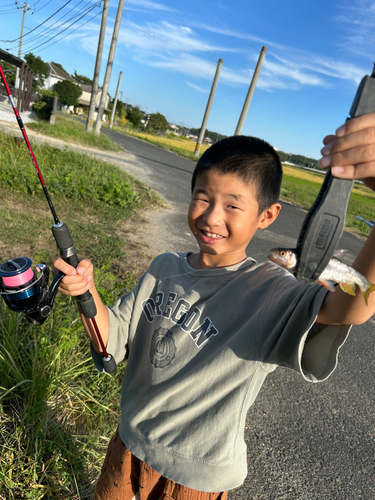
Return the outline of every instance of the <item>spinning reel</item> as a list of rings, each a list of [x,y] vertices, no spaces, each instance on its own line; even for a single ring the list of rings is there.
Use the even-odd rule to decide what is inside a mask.
[[[38,275],[31,269],[32,261],[26,257],[18,257],[4,262],[0,266],[0,294],[8,307],[13,311],[24,314],[28,321],[34,325],[42,325],[50,313],[57,293],[60,282],[65,275],[62,273],[57,273],[50,286],[48,286],[50,271],[46,263],[41,263],[37,265],[35,269]]]

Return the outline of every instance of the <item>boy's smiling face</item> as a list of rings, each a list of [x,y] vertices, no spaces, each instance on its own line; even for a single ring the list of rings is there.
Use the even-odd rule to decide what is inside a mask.
[[[240,262],[246,258],[245,250],[257,230],[266,228],[275,220],[281,207],[279,204],[274,204],[259,214],[259,204],[256,196],[255,185],[247,183],[235,174],[223,174],[214,170],[209,170],[200,174],[196,179],[188,214],[189,227],[196,238],[200,249],[199,254],[189,255],[189,262],[194,268],[217,267],[226,267]]]

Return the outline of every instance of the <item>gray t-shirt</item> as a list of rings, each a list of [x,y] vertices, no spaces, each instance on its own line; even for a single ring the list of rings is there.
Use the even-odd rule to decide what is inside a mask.
[[[246,415],[267,375],[279,365],[299,371],[307,381],[320,381],[326,379],[336,367],[339,348],[347,337],[350,326],[329,326],[314,324],[327,291],[319,285],[306,286],[297,281],[291,274],[271,263],[258,264],[250,258],[232,267],[194,270],[187,261],[187,254],[167,253],[156,258],[131,292],[124,296],[109,310],[110,331],[107,349],[118,362],[128,359],[122,386],[120,436],[132,453],[171,480],[194,489],[211,492],[228,490],[240,486],[247,475],[246,450],[244,435]],[[101,365],[94,353],[95,364],[99,370]]]

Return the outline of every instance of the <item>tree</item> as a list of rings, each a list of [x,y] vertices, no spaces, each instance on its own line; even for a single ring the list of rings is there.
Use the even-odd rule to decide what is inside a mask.
[[[159,112],[151,114],[147,125],[147,129],[156,133],[160,133],[159,132],[163,133],[167,130],[168,124],[168,122],[166,118],[160,113]]]
[[[208,137],[215,143],[227,137],[227,136],[220,134],[216,132],[209,131],[207,128],[205,132],[205,137]],[[189,133],[199,136],[200,130],[200,128],[191,128]]]
[[[15,82],[16,68],[15,66],[2,60],[0,60],[0,62],[6,76],[9,86],[14,86]]]
[[[136,128],[140,127],[141,123],[143,119],[143,114],[139,107],[140,106],[133,106],[133,107],[127,110],[127,118],[130,122]]]
[[[42,88],[45,80],[48,76],[48,67],[46,63],[38,56],[31,53],[27,53],[24,58],[26,63],[30,67],[33,72],[33,78],[32,91],[36,91]]]
[[[117,101],[116,114],[120,116],[125,115],[125,108],[124,103],[120,100]]]
[[[39,119],[49,120],[51,116],[53,108],[53,99],[56,94],[53,90],[41,89],[38,93],[38,100],[33,104],[33,108],[37,115]]]
[[[74,74],[72,75],[71,75],[75,81],[76,82],[78,83],[92,86],[93,82],[94,81],[87,77],[86,76],[77,74],[76,70],[74,70]]]
[[[60,102],[67,106],[72,106],[76,105],[78,100],[82,93],[82,91],[79,86],[67,80],[57,82],[54,86],[54,89],[58,96]]]

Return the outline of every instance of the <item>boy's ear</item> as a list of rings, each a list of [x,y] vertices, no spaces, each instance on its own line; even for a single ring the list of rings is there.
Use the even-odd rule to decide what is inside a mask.
[[[263,211],[260,217],[260,222],[258,228],[260,229],[264,229],[266,228],[274,222],[278,216],[280,211],[282,207],[279,203],[275,203]]]

